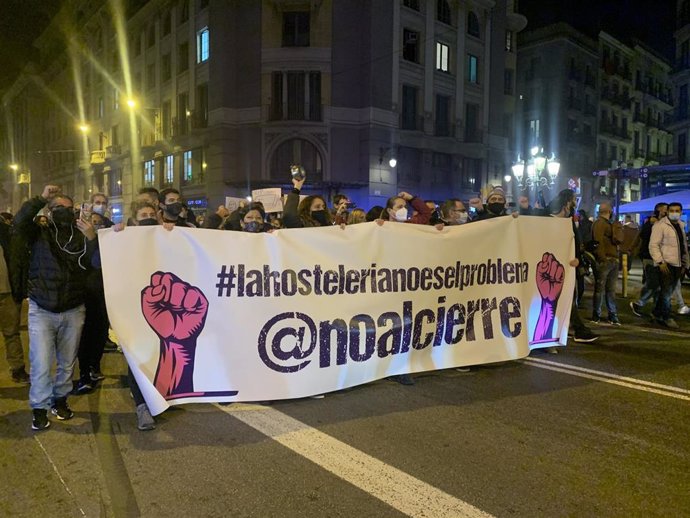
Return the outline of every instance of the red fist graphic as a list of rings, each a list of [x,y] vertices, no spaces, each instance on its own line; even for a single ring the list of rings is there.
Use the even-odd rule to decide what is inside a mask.
[[[183,281],[171,273],[158,272],[152,275],[150,285],[142,291],[142,309],[144,316],[151,327],[163,340],[169,340],[182,341],[197,337],[203,328],[208,309],[208,301],[200,290]]]

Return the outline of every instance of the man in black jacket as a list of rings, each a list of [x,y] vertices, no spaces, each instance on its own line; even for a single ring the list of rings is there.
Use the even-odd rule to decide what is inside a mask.
[[[60,420],[70,419],[74,415],[67,404],[67,396],[72,389],[72,377],[85,314],[84,299],[86,275],[93,254],[98,244],[95,231],[90,223],[79,219],[75,222],[72,199],[61,193],[56,185],[46,185],[41,195],[26,201],[15,217],[15,232],[24,238],[31,250],[28,270],[30,379],[31,383],[29,397],[33,415],[32,429],[37,430],[47,428],[50,424],[47,417],[48,408]],[[33,224],[34,217],[45,205],[49,211],[49,225],[43,228]],[[50,373],[54,362],[57,364],[54,378]]]
[[[11,227],[4,217],[0,219],[0,329],[4,338],[6,353],[6,358],[10,368],[12,380],[17,383],[29,383],[29,377],[25,370],[24,353],[20,337],[20,311],[23,295],[21,290],[16,289],[17,285],[11,282],[12,275],[10,274],[12,261],[10,239]]]

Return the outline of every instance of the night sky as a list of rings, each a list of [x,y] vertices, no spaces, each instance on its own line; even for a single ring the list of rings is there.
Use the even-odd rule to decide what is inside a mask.
[[[646,42],[670,58],[673,54],[673,41],[675,1],[671,0],[535,0],[519,0],[520,11],[528,17],[529,22],[527,30],[560,21],[564,21],[593,36],[601,29],[605,30],[620,38],[634,37]],[[32,55],[31,42],[44,28],[61,3],[61,0],[0,0],[0,91],[9,86],[17,75],[23,65]],[[395,0],[376,0],[381,1],[399,1]]]

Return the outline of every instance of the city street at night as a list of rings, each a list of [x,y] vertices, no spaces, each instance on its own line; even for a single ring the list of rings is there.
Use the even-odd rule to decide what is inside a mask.
[[[44,433],[31,432],[26,387],[12,384],[4,372],[0,381],[3,410],[0,422],[1,516],[428,516],[570,516],[625,517],[689,516],[690,494],[687,477],[690,460],[690,356],[687,317],[679,317],[680,330],[664,330],[621,310],[622,327],[597,326],[602,339],[592,344],[570,344],[557,355],[537,352],[525,360],[475,367],[465,374],[452,369],[419,374],[413,387],[384,380],[317,398],[261,404],[195,404],[171,409],[158,417],[156,431],[137,431],[134,407],[124,382],[125,362],[121,353],[107,353],[104,359],[105,382],[95,393],[69,399],[76,417],[67,423],[55,421]]]

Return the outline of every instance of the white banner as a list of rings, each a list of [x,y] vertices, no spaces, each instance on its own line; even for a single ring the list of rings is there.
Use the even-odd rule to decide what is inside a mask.
[[[106,297],[110,320],[153,415],[162,412],[170,405],[198,401],[255,401],[305,397],[354,386],[392,375],[518,359],[527,355],[532,347],[565,345],[575,280],[575,269],[567,265],[574,256],[574,240],[569,219],[529,217],[505,217],[439,230],[430,226],[393,223],[282,230],[267,234],[180,228],[136,227],[117,233],[109,229],[99,231]]]

